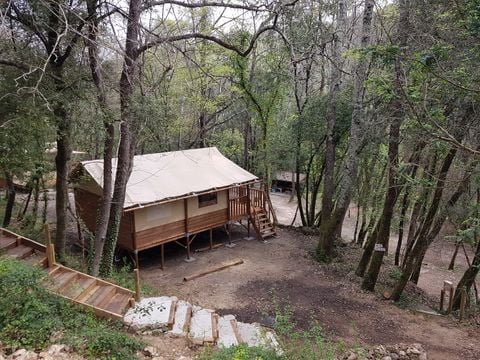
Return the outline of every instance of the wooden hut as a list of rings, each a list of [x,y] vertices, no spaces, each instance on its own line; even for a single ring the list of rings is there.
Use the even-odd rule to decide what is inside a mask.
[[[277,192],[286,193],[290,193],[294,191],[296,180],[296,174],[291,172],[285,171],[276,171],[273,176],[272,181],[272,191]],[[299,177],[299,182],[302,187],[306,179],[306,175],[300,172]]]
[[[276,234],[271,219],[273,210],[260,180],[225,157],[216,147],[135,156],[131,175],[128,181],[117,246],[134,253],[138,258],[138,252],[152,247],[161,246],[163,268],[164,243],[175,242],[187,249],[187,260],[191,257],[190,245],[198,233],[210,231],[210,246],[212,242],[212,228],[225,227],[228,232],[231,223],[246,220],[248,229],[252,226],[260,240]],[[103,176],[103,159],[81,162],[75,169],[73,179],[75,183],[74,189],[77,212],[90,231],[94,232],[95,228],[97,211],[102,194]],[[113,159],[112,166],[116,171],[116,159]]]

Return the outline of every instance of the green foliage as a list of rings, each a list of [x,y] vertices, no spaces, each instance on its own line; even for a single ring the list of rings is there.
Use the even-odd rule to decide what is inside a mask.
[[[112,273],[109,279],[114,283],[125,288],[135,291],[136,287],[135,282],[136,284],[135,273],[133,272],[133,268],[131,264],[127,262],[127,259],[123,259],[124,266],[118,267],[113,267]],[[154,288],[143,282],[141,282],[141,292],[142,296],[152,296],[157,294]]]
[[[42,285],[42,281],[46,281],[44,272],[39,269],[9,258],[0,258],[0,312],[0,340],[5,348],[12,350],[21,347],[36,350],[42,349],[53,343],[63,343],[72,346],[74,350],[90,358],[115,359],[134,359],[136,351],[142,348],[142,344],[121,330],[119,324],[97,319],[93,313],[86,312],[47,291]]]
[[[239,345],[232,347],[228,348],[217,351],[210,348],[206,349],[202,355],[200,356],[200,360],[277,360],[286,359],[285,357],[277,355],[273,350],[266,349],[259,347],[249,347],[245,345]]]
[[[389,271],[388,276],[392,279],[397,281],[400,280],[400,279],[402,275],[402,270],[399,268],[395,267]]]

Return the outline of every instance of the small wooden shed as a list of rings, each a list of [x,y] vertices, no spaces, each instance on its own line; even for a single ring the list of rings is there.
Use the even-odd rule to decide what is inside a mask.
[[[174,241],[186,248],[188,260],[191,255],[189,247],[199,232],[210,231],[218,227],[225,227],[228,232],[230,223],[245,220],[249,230],[251,223],[259,239],[275,235],[271,205],[260,180],[225,157],[215,147],[142,155],[135,156],[131,175],[128,182],[118,241],[118,246],[137,255],[139,251],[161,245],[163,266],[163,245]],[[102,195],[103,177],[103,160],[82,161],[75,169],[74,189],[77,212],[90,231],[94,232],[99,204]],[[112,166],[116,171],[116,159],[113,159]]]

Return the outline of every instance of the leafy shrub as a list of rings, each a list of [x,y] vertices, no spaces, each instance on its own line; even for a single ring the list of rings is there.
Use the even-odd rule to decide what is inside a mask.
[[[22,347],[33,350],[39,350],[48,346],[52,343],[64,343],[71,346],[77,352],[91,358],[114,359],[135,359],[135,351],[142,348],[142,344],[121,330],[121,325],[116,322],[97,319],[92,312],[85,311],[50,293],[40,283],[45,280],[45,274],[42,270],[30,266],[22,262],[7,258],[0,258],[0,315],[0,340],[5,348],[12,350]]]
[[[276,354],[273,350],[267,349],[260,347],[249,347],[245,345],[240,345],[216,351],[210,348],[205,350],[199,359],[204,360],[280,360],[285,358]]]

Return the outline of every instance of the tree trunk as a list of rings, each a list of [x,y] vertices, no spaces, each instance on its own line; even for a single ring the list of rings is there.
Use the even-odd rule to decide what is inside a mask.
[[[56,194],[56,221],[55,244],[55,251],[59,261],[63,261],[65,256],[66,236],[66,232],[68,219],[67,212],[67,205],[69,200],[68,195],[68,186],[69,164],[72,151],[70,143],[71,131],[71,122],[69,116],[62,99],[61,95],[60,94],[56,105],[54,109],[54,114],[57,119],[57,153],[55,158],[56,170],[56,182],[55,186]],[[53,66],[53,71],[56,76],[55,82],[58,93],[61,94],[64,87],[62,67]]]
[[[363,104],[365,92],[365,88],[364,84],[367,78],[368,68],[368,63],[366,59],[362,57],[358,62],[355,70],[354,91],[354,100],[350,131],[350,135],[339,188],[339,193],[335,210],[333,213],[329,212],[324,212],[322,208],[323,219],[320,230],[321,235],[325,237],[325,242],[329,248],[341,231],[346,212],[350,204],[353,189],[357,176],[358,163],[363,146],[364,122],[365,115],[363,108]],[[360,48],[365,49],[370,44],[371,26],[374,0],[366,0],[364,6],[362,30]]]
[[[390,235],[390,228],[393,215],[394,207],[398,197],[398,178],[397,176],[399,157],[400,130],[404,115],[402,96],[403,92],[403,86],[405,81],[403,71],[401,67],[400,57],[397,57],[395,64],[395,73],[394,84],[395,98],[391,104],[393,112],[392,117],[392,123],[390,123],[388,157],[389,162],[388,187],[385,199],[378,234],[369,267],[365,274],[362,284],[362,288],[370,291],[374,290],[385,252],[387,252]],[[397,30],[398,44],[401,49],[406,48],[408,41],[410,0],[402,0],[399,2],[400,12]]]
[[[457,202],[460,197],[466,190],[470,177],[471,171],[467,171],[457,189],[451,196],[447,202],[447,205],[435,219],[440,203],[446,179],[449,169],[457,150],[453,147],[446,156],[439,174],[433,198],[426,217],[421,228],[416,236],[416,240],[411,252],[405,262],[401,277],[397,282],[391,294],[391,300],[398,301],[405,287],[413,272],[420,266],[423,259],[429,246],[434,240],[440,231],[447,217],[447,209],[452,208]],[[470,169],[472,171],[472,164]]]
[[[335,188],[334,180],[335,160],[336,147],[335,140],[335,132],[337,113],[337,98],[341,89],[342,74],[341,70],[342,66],[342,47],[345,34],[345,1],[338,1],[337,14],[337,24],[332,53],[332,59],[333,63],[331,72],[330,87],[326,119],[327,125],[326,136],[325,165],[324,182],[322,200],[322,219],[320,227],[320,237],[316,252],[317,259],[321,261],[327,261],[332,257],[335,238],[335,232],[330,230],[336,228],[334,223],[330,216],[333,209],[333,196]]]
[[[133,164],[133,159],[135,146],[135,142],[131,104],[134,86],[138,73],[137,63],[138,53],[139,24],[142,5],[142,0],[130,0],[129,7],[129,14],[127,24],[126,43],[124,57],[124,62],[119,86],[120,90],[120,104],[121,116],[120,139],[114,188],[111,202],[108,226],[102,258],[100,266],[100,274],[107,277],[111,274],[115,248],[120,227],[120,222],[122,217],[127,183],[130,175]]]
[[[5,177],[7,188],[7,201],[5,209],[4,217],[3,222],[3,227],[7,227],[10,223],[14,206],[15,202],[16,193],[14,185],[13,176],[9,171],[5,171]]]
[[[103,123],[105,132],[103,150],[103,178],[102,199],[98,211],[93,248],[93,254],[91,254],[91,271],[94,276],[98,276],[106,236],[110,212],[113,182],[112,175],[112,164],[114,141],[114,125],[109,115],[104,86],[103,74],[99,64],[97,38],[98,25],[96,0],[88,0],[87,7],[90,20],[88,30],[88,51],[90,68],[93,81],[97,90],[97,99],[103,119]]]

